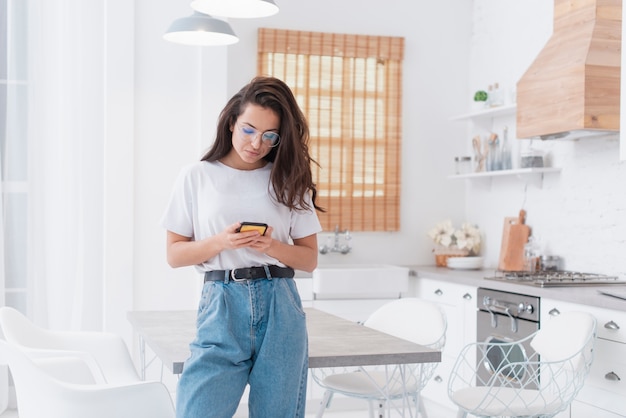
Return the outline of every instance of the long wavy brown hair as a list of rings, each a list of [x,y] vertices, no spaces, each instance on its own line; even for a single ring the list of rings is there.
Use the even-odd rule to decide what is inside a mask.
[[[215,141],[207,153],[202,157],[201,161],[216,161],[226,156],[232,150],[232,134],[231,129],[248,104],[254,104],[274,111],[280,119],[280,142],[263,158],[273,163],[270,180],[274,190],[273,199],[293,210],[311,209],[306,197],[310,193],[314,208],[322,212],[325,210],[316,204],[317,191],[312,179],[311,164],[318,164],[309,154],[309,130],[307,121],[298,104],[291,90],[282,80],[272,77],[256,77],[230,99],[220,114]]]

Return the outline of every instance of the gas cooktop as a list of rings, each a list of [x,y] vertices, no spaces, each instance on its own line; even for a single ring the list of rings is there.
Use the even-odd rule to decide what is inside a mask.
[[[626,280],[621,280],[619,277],[600,274],[569,271],[549,271],[530,272],[521,271],[517,272],[501,271],[496,271],[496,275],[492,277],[487,277],[484,279],[541,287],[589,286],[626,284]]]

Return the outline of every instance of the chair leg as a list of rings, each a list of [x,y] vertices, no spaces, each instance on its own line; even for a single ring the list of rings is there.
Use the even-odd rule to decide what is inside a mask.
[[[316,415],[316,418],[322,418],[326,408],[328,408],[332,399],[333,395],[333,392],[329,390],[326,390],[320,403],[320,405],[318,411]]]
[[[421,397],[419,397],[417,398],[418,408],[418,414],[423,418],[428,418],[427,412],[426,412],[423,401],[422,401]]]

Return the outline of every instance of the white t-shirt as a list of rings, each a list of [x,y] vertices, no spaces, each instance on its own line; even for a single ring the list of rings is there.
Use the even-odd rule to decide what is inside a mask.
[[[238,170],[217,162],[200,161],[183,168],[175,184],[169,203],[160,224],[169,231],[196,240],[200,240],[218,233],[231,224],[244,221],[265,223],[273,228],[272,238],[288,244],[291,239],[301,238],[320,232],[321,226],[315,210],[295,211],[275,202],[269,195],[271,163],[257,170]],[[223,251],[216,256],[195,267],[200,272],[249,267],[270,264],[285,266],[277,260],[263,253],[247,248]]]

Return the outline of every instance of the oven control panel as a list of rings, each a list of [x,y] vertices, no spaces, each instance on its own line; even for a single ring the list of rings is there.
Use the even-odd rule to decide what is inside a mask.
[[[537,322],[539,321],[539,307],[540,299],[539,297],[484,288],[478,288],[477,309],[489,312],[494,315],[501,315]]]

